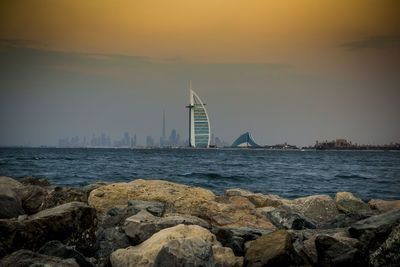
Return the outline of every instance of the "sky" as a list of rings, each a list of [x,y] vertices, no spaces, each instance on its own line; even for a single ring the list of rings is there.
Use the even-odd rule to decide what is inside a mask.
[[[360,144],[381,144],[400,141],[400,1],[396,0],[204,0],[158,0],[138,1],[134,0],[94,1],[58,0],[1,0],[0,6],[0,145],[57,145],[58,139],[77,135],[90,137],[103,132],[118,140],[126,131],[137,136],[139,144],[144,144],[147,134],[159,139],[162,129],[162,114],[165,109],[167,132],[175,128],[182,137],[187,138],[188,116],[185,106],[189,100],[189,80],[193,81],[193,88],[206,104],[212,133],[230,143],[246,131],[250,131],[259,144],[288,143],[301,146],[314,144],[316,140],[332,140],[341,137]]]

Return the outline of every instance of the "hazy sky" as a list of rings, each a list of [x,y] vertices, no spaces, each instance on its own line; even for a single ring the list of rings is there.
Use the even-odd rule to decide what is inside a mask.
[[[139,143],[144,144],[146,134],[160,137],[162,125],[162,110],[166,111],[168,133],[174,127],[183,137],[187,138],[187,109],[189,79],[193,80],[193,88],[207,105],[213,133],[229,142],[250,129],[256,141],[262,144],[289,143],[297,145],[312,145],[317,140],[346,138],[354,142],[379,144],[400,141],[400,1],[396,0],[207,0],[146,0],[81,1],[69,0],[2,0],[0,4],[0,145],[56,145],[60,137],[106,133],[116,140],[126,131],[137,134]]]

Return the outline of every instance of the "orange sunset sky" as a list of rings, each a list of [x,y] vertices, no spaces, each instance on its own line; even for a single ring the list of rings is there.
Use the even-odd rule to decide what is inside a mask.
[[[355,142],[372,143],[400,142],[399,110],[400,86],[400,1],[396,0],[229,0],[200,1],[168,0],[130,1],[124,0],[104,1],[47,0],[15,1],[2,0],[0,6],[0,92],[2,96],[0,122],[8,129],[0,134],[0,144],[54,144],[59,137],[74,135],[89,135],[103,131],[118,137],[124,130],[143,136],[149,135],[160,136],[161,110],[166,109],[169,130],[175,127],[184,137],[187,131],[185,105],[187,101],[187,83],[192,78],[196,92],[208,103],[212,129],[215,134],[230,142],[245,130],[252,129],[255,137],[261,144],[287,142],[309,146],[317,140],[339,138],[347,138]],[[33,127],[30,133],[20,133],[26,124]],[[21,107],[10,115],[9,110],[17,105]]]

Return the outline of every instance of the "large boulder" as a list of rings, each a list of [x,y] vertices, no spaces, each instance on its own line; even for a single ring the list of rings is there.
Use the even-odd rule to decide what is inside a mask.
[[[292,237],[285,229],[281,229],[276,231],[260,237],[251,243],[245,255],[244,260],[244,266],[289,266],[293,261],[293,253],[294,251],[292,243]]]
[[[27,177],[25,177],[21,179],[18,181],[24,185],[32,185],[44,187],[50,186],[50,184],[47,179],[43,178]]]
[[[94,190],[90,193],[89,200],[89,204],[94,206],[96,210],[103,213],[114,207],[125,208],[127,207],[128,200],[139,200],[165,202],[170,203],[173,208],[179,213],[190,215],[198,215],[201,206],[211,200],[215,200],[215,196],[211,191],[197,187],[186,186],[159,180],[145,180],[140,179],[127,183],[116,183],[101,187]]]
[[[0,260],[0,266],[18,266],[22,267],[29,266],[43,266],[72,267],[79,267],[79,265],[74,258],[67,259],[46,255],[33,252],[29,250],[19,250],[7,256]]]
[[[316,237],[315,242],[316,249],[318,254],[318,266],[336,266],[338,267],[343,266],[355,266],[353,267],[361,266],[359,267],[366,266],[365,262],[361,253],[358,249],[352,247],[330,236],[321,235]]]
[[[98,261],[98,266],[107,266],[109,259],[110,254],[118,249],[125,248],[129,247],[131,244],[123,229],[117,226],[118,227],[112,227],[104,229],[100,229],[97,234],[96,243],[93,247],[92,251],[90,254],[95,257]]]
[[[282,228],[298,230],[307,229],[315,229],[316,227],[315,223],[310,219],[303,215],[285,206],[282,206],[268,212],[262,212],[262,214],[278,228],[280,229]]]
[[[400,225],[396,225],[391,232],[386,240],[373,252],[369,256],[369,260],[370,266],[400,266]]]
[[[11,178],[2,176],[0,179],[0,219],[7,218],[12,218],[24,214],[24,211],[22,207],[22,202],[20,197],[16,191],[19,188],[23,187],[23,185],[17,181]]]
[[[372,216],[366,219],[359,221],[355,223],[349,228],[349,232],[351,236],[360,240],[365,246],[368,251],[375,251],[388,237],[394,227],[400,223],[400,209],[396,209],[377,215]]]
[[[222,202],[210,201],[202,207],[200,217],[201,217],[208,221],[214,226],[221,228],[234,228],[243,227],[256,228],[270,230],[274,230],[277,228],[256,210],[254,205],[249,201],[245,198],[241,197],[231,197],[228,202],[226,199],[218,200]]]
[[[400,209],[400,200],[387,201],[378,199],[372,199],[368,202],[368,206],[373,210],[383,211],[387,211],[395,209]]]
[[[84,251],[92,246],[95,241],[95,234],[97,222],[95,209],[82,202],[72,202],[39,212],[23,220],[9,219],[0,219],[0,257],[19,249],[29,249],[35,251],[41,247],[47,242],[53,240],[58,240],[67,245],[74,245],[79,251]]]
[[[360,199],[354,196],[352,193],[348,192],[339,192],[335,195],[335,199],[336,205],[339,211],[345,213],[366,213],[370,212],[370,209],[366,203],[365,203]]]
[[[54,187],[45,198],[40,208],[42,210],[48,209],[51,208],[67,203],[76,201],[81,202],[87,203],[87,198],[85,192],[81,190],[72,188],[56,187]]]
[[[22,206],[26,214],[33,214],[40,211],[40,208],[43,202],[47,195],[47,190],[40,186],[34,185],[26,185],[15,190],[20,197],[22,201]]]
[[[232,249],[233,253],[237,256],[244,256],[246,248],[245,247],[246,242],[250,241],[255,240],[262,235],[267,234],[273,231],[271,230],[257,229],[245,227],[241,227],[239,228],[214,228],[210,231],[215,234],[217,239],[224,247],[228,247]]]
[[[299,264],[304,263],[303,264],[315,266],[318,265],[318,255],[317,250],[315,245],[315,241],[318,236],[329,236],[334,238],[338,240],[343,243],[355,248],[359,247],[360,242],[356,239],[350,237],[346,228],[336,228],[334,229],[316,229],[294,230],[288,230],[293,236],[294,241],[293,243],[293,247],[295,251],[294,257],[295,263]]]
[[[80,267],[94,267],[94,265],[90,262],[80,253],[71,247],[67,246],[63,244],[60,241],[56,240],[52,240],[54,241],[47,242],[44,246],[39,249],[38,253],[50,256],[59,257],[57,258],[67,259],[72,258],[76,260]]]
[[[169,216],[165,217],[157,217],[151,214],[145,210],[141,210],[139,213],[126,219],[125,224],[123,228],[126,234],[131,240],[134,245],[138,244],[146,240],[154,234],[163,229],[175,226],[179,224],[192,225],[198,225],[208,229],[212,227],[205,221],[199,218],[193,216],[189,216],[169,214]]]
[[[159,253],[171,240],[178,239],[189,239],[198,238],[204,242],[198,241],[196,251],[199,252],[204,252],[208,253],[207,249],[208,245],[204,245],[204,243],[209,243],[213,248],[213,254],[217,254],[219,252],[214,253],[214,247],[217,248],[222,246],[216,239],[215,235],[206,229],[196,225],[185,225],[181,224],[173,227],[164,229],[158,232],[148,239],[139,245],[134,247],[129,247],[125,249],[120,249],[112,253],[110,259],[112,266],[127,266],[148,267],[153,266]],[[166,247],[187,247],[190,242],[182,241],[175,244],[169,245]],[[167,254],[170,260],[179,259],[180,255],[169,255],[173,253],[162,252]],[[223,255],[219,255],[219,257],[213,259],[217,261],[223,259]],[[234,258],[236,262],[240,262],[240,258]],[[201,257],[200,255],[191,255],[196,258]],[[220,265],[225,265],[221,262],[219,262]]]
[[[197,237],[191,238],[182,238],[174,239],[165,244],[159,252],[154,262],[153,266],[156,267],[184,266],[193,266],[214,267],[216,264],[213,255],[212,244],[211,242],[207,242]]]
[[[318,225],[320,225],[330,220],[339,214],[334,200],[330,196],[326,195],[314,195],[309,197],[298,198],[293,200],[288,203],[285,203],[282,205],[287,206],[293,210],[298,212],[304,215],[308,218],[312,220]]]

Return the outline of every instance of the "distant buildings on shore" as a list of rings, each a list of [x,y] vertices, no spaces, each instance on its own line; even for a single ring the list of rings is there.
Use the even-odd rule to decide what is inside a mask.
[[[382,145],[362,145],[355,143],[349,142],[345,139],[335,139],[337,140],[329,141],[324,141],[322,142],[316,141],[314,148],[317,150],[400,150],[400,144],[398,143],[393,143]]]

